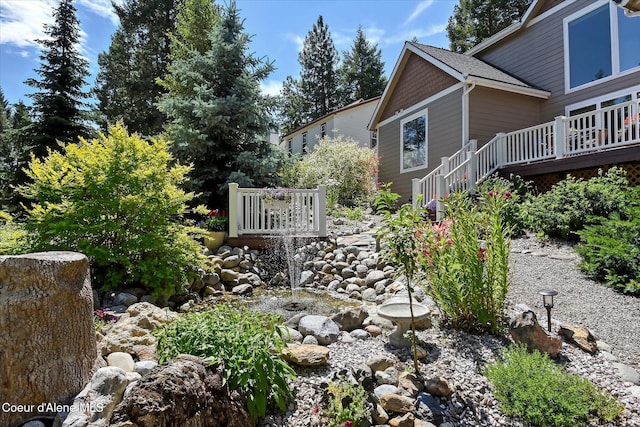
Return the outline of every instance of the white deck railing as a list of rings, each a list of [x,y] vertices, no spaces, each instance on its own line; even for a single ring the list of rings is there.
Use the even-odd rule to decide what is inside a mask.
[[[442,209],[441,199],[456,190],[473,190],[477,184],[504,166],[524,164],[546,160],[559,159],[640,143],[640,99],[627,102],[569,117],[559,116],[554,121],[507,133],[499,133],[476,152],[474,144],[469,143],[450,158],[443,157],[441,164],[422,179],[414,179],[412,188],[414,206],[421,195],[422,204],[426,205],[433,197],[438,200],[438,219]]]
[[[229,188],[229,237],[237,237],[241,235],[308,234],[326,238],[326,186],[320,186],[316,189],[271,189],[239,188],[238,183],[230,183]]]

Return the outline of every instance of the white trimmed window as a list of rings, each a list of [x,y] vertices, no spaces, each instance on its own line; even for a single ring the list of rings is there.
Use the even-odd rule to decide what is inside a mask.
[[[292,145],[292,139],[288,139],[287,142],[287,149],[290,156],[293,152]]]
[[[302,135],[302,153],[303,155],[308,153],[308,144],[307,139],[308,135],[305,131]]]
[[[601,81],[613,78],[617,76],[640,70],[640,19],[625,16],[624,11],[612,2],[602,0],[564,19],[565,87],[566,92],[591,86]]]
[[[370,148],[376,148],[378,143],[378,132],[376,131],[371,131],[370,134]]]
[[[400,125],[400,134],[401,138],[400,143],[400,172],[405,172],[427,168],[427,109],[401,120]]]
[[[324,138],[326,135],[326,123],[322,123],[321,125],[321,129],[320,138]]]

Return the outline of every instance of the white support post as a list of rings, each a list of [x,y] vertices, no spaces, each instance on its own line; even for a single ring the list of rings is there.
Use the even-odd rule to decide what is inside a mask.
[[[318,235],[321,239],[327,236],[326,215],[327,211],[326,206],[326,185],[318,185],[318,210],[317,214],[318,226]]]
[[[449,173],[450,172],[449,167],[449,157],[444,156],[446,157],[441,157],[442,174],[445,175]]]
[[[239,213],[238,204],[238,190],[239,184],[235,183],[229,183],[229,223],[228,221],[229,228],[229,238],[238,238],[238,217]]]
[[[497,147],[497,158],[498,164],[496,165],[498,169],[502,168],[506,163],[507,153],[506,140],[505,133],[497,133],[498,140]]]
[[[442,213],[444,210],[444,205],[443,200],[448,193],[445,194],[445,184],[444,175],[436,175],[436,192],[437,196],[436,211],[436,221],[439,221],[441,219]]]
[[[477,163],[476,154],[475,150],[467,152],[467,157],[469,161],[468,168],[468,175],[467,179],[468,185],[467,190],[471,192],[475,192],[477,176]]]
[[[420,193],[420,188],[419,179],[417,178],[413,178],[412,181],[412,204],[414,208],[418,208],[418,201]],[[426,203],[423,199],[422,201],[423,204]]]
[[[565,124],[567,119],[566,116],[555,116],[554,133],[554,150],[556,159],[564,158],[564,153],[565,141],[567,137],[566,132],[566,128]]]
[[[477,151],[477,139],[471,139],[470,141],[469,139],[469,144],[467,152],[474,151],[474,152]]]

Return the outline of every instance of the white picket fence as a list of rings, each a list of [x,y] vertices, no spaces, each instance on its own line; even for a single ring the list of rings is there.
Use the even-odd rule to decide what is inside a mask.
[[[316,189],[273,189],[239,188],[238,183],[230,183],[229,188],[229,237],[233,238],[243,235],[264,235],[301,234],[315,235],[321,237],[327,237],[326,216],[326,186],[320,186]]]

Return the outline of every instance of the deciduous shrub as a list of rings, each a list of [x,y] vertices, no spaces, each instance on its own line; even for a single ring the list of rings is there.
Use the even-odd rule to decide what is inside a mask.
[[[389,183],[381,184],[376,192],[373,197],[372,206],[377,213],[394,212],[398,209],[398,202],[402,195],[391,191],[391,187],[392,183],[390,181]]]
[[[576,232],[583,229],[588,224],[590,216],[598,216],[607,217],[613,212],[619,211],[624,208],[626,201],[625,191],[628,186],[628,182],[625,177],[625,171],[619,168],[611,168],[606,174],[600,171],[599,175],[586,181],[569,176],[564,180],[553,186],[551,190],[527,201],[522,208],[523,222],[532,231],[550,236],[555,236],[571,240],[578,240]]]
[[[347,380],[329,383],[328,392],[330,396],[329,407],[328,409],[329,413],[330,427],[358,426],[370,417],[370,410],[367,405],[367,393],[362,386],[354,384]]]
[[[253,417],[265,416],[267,404],[276,404],[282,411],[286,410],[286,401],[293,396],[286,380],[293,377],[294,371],[278,354],[285,344],[280,334],[277,317],[259,312],[243,309],[236,309],[224,304],[214,306],[210,311],[184,315],[180,320],[169,325],[157,332],[158,342],[157,349],[160,363],[184,353],[225,362],[225,377],[230,387],[243,393],[246,398],[249,411]]]
[[[510,197],[506,199],[500,210],[500,215],[504,223],[508,225],[513,235],[516,236],[523,234],[525,229],[525,225],[523,220],[522,207],[524,203],[534,197],[534,190],[531,182],[526,181],[519,176],[512,174],[508,179],[502,178],[496,175],[489,177],[479,185],[476,191],[479,193],[487,193],[490,191],[499,192],[503,194],[510,194]]]
[[[374,151],[368,148],[360,148],[356,142],[350,138],[342,136],[332,138],[328,137],[323,138],[315,148],[313,152],[306,156],[289,170],[284,173],[290,187],[305,188],[314,188],[320,185],[335,184],[335,193],[337,197],[337,202],[342,205],[352,207],[356,205],[359,200],[367,198],[375,192],[375,177],[377,172],[378,160]]]
[[[13,255],[26,252],[28,247],[27,239],[28,233],[21,224],[15,222],[10,214],[0,211],[0,255]]]
[[[28,216],[27,227],[34,233],[33,250],[72,250],[82,252],[90,258],[94,282],[106,289],[116,288],[122,285],[142,285],[157,294],[170,295],[187,283],[199,263],[199,246],[187,233],[188,229],[172,220],[184,211],[186,202],[193,197],[179,188],[190,167],[180,165],[170,166],[172,159],[168,151],[168,142],[161,138],[145,141],[136,135],[129,135],[122,125],[118,124],[110,128],[108,133],[90,141],[82,139],[79,143],[66,145],[63,153],[51,152],[45,160],[32,159],[27,173],[33,182],[20,188],[21,193],[34,202],[26,208]]]
[[[544,355],[537,351],[529,353],[524,345],[518,345],[505,349],[502,354],[502,361],[498,361],[487,366],[485,374],[493,386],[493,393],[500,402],[501,409],[506,414],[518,417],[529,423],[543,427],[570,427],[587,424],[593,417],[609,423],[619,417],[623,410],[622,404],[584,378],[568,373]]]
[[[628,205],[621,213],[617,213],[608,218],[593,219],[594,223],[578,233],[583,243],[575,248],[582,260],[579,266],[589,277],[604,282],[608,285],[620,291],[629,293],[640,294],[640,187],[629,191]]]
[[[438,306],[445,321],[449,321],[456,328],[473,332],[489,331],[495,334],[499,331],[503,315],[505,299],[511,282],[511,275],[509,267],[510,237],[511,232],[502,219],[501,210],[511,196],[509,192],[492,191],[477,194],[479,205],[464,193],[454,193],[445,200],[446,219],[423,230],[417,231],[421,249],[417,259],[428,280],[427,290]]]

